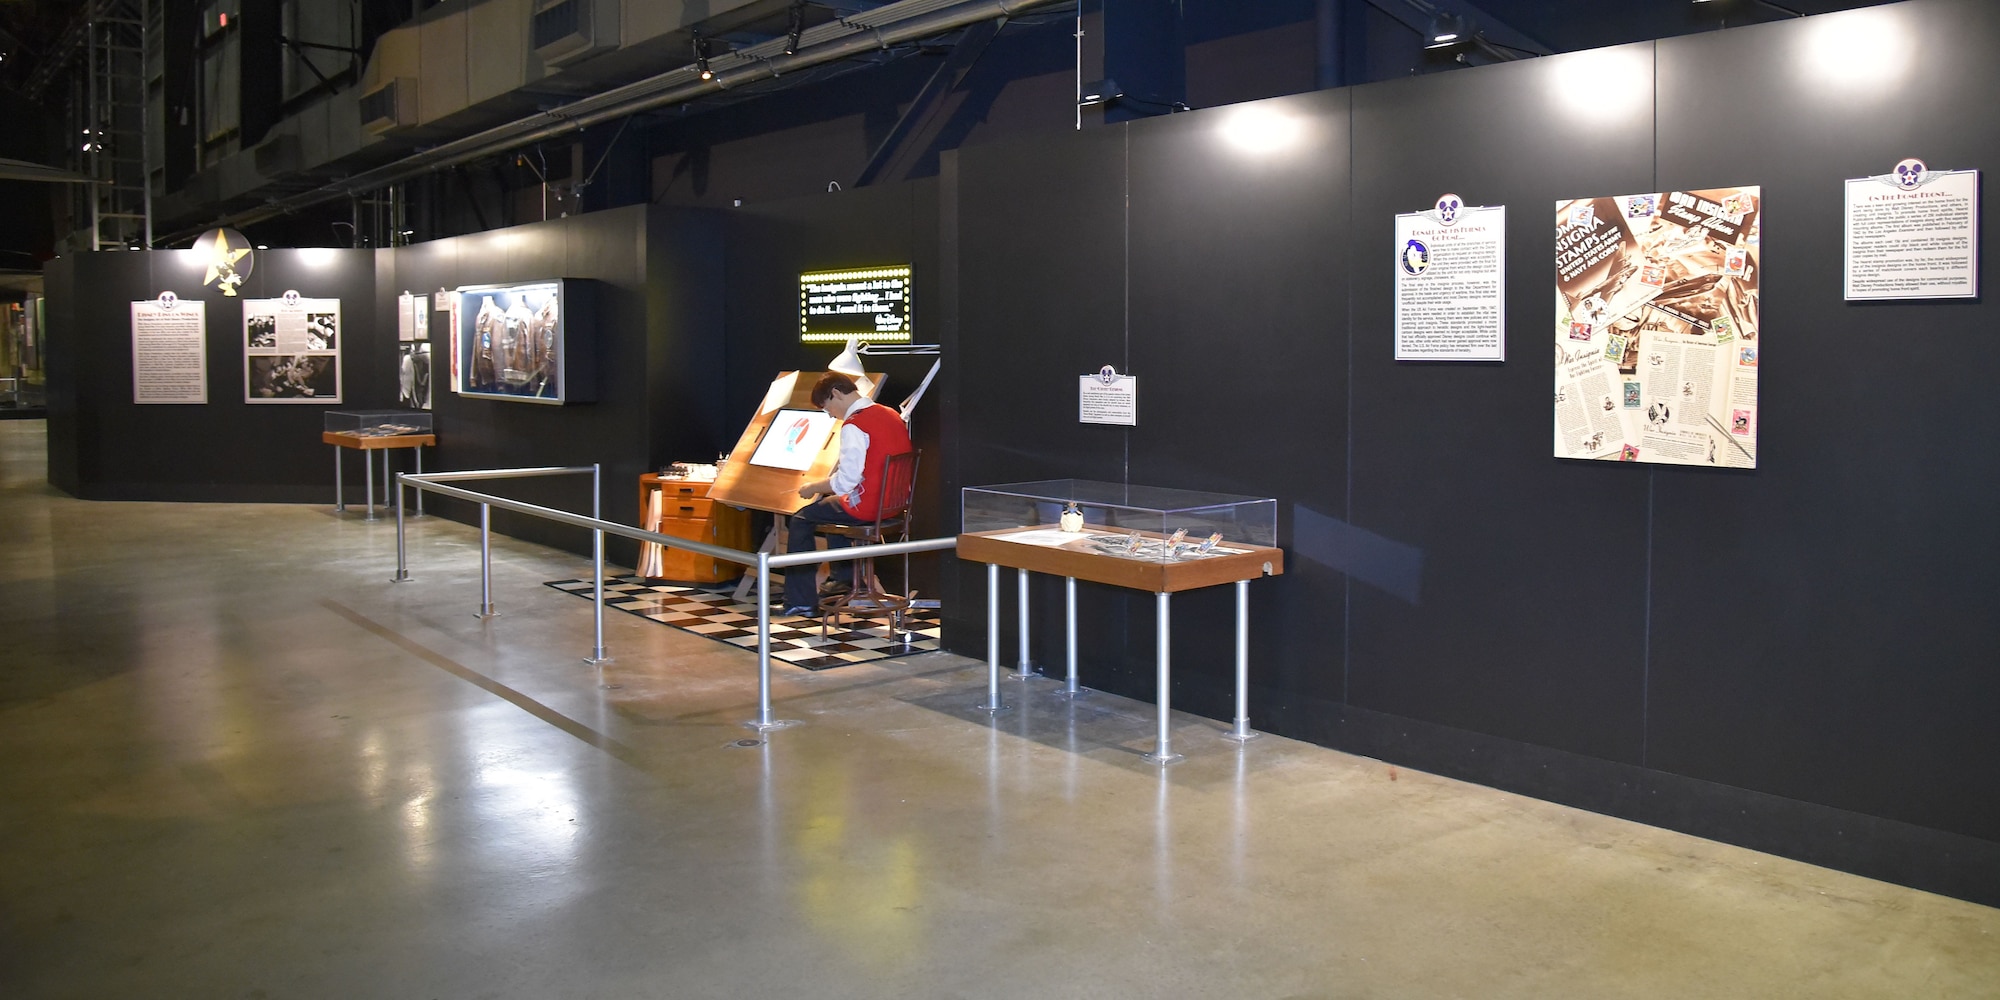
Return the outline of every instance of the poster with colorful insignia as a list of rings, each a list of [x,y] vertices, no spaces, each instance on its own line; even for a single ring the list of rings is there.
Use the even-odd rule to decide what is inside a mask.
[[[1742,468],[1756,467],[1760,348],[1760,187],[1740,187],[1574,199],[1557,202],[1554,453],[1555,457]]]

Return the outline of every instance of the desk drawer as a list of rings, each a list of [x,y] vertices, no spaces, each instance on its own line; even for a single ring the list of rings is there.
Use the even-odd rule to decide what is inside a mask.
[[[696,498],[706,498],[712,482],[691,482],[675,480],[656,480],[668,501]]]
[[[714,502],[704,497],[695,498],[677,496],[674,490],[668,490],[663,498],[662,509],[662,518],[673,519],[708,519],[711,515]]]

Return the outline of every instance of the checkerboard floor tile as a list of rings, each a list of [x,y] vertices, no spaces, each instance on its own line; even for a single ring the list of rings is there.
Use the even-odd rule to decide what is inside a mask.
[[[933,651],[940,649],[940,614],[935,608],[909,611],[904,620],[910,641],[889,638],[885,619],[843,619],[841,627],[822,638],[819,621],[773,612],[770,622],[771,654],[774,659],[812,671]],[[730,592],[712,592],[693,587],[650,583],[638,577],[606,578],[605,606],[754,651],[757,645],[757,609],[754,603],[737,603]],[[589,600],[594,594],[590,580],[550,580],[546,586]]]

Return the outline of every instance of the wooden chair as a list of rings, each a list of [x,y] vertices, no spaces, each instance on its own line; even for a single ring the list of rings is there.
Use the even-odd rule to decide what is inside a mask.
[[[854,540],[855,545],[908,540],[920,452],[914,450],[885,459],[882,480],[883,505],[872,525],[818,525],[819,534],[843,536]],[[820,599],[822,638],[826,638],[842,616],[889,618],[889,638],[893,640],[903,633],[903,617],[916,598],[914,590],[900,595],[885,591],[878,576],[872,556],[854,561],[853,582],[848,592]],[[903,585],[907,591],[909,582],[908,561],[906,556]]]

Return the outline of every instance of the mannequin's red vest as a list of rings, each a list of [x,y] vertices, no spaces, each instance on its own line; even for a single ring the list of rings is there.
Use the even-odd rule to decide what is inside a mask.
[[[886,405],[877,404],[851,410],[845,420],[869,436],[859,494],[859,504],[851,503],[846,495],[840,498],[840,504],[852,517],[871,522],[878,516],[883,498],[883,468],[889,456],[910,452],[912,447],[907,428],[896,409]],[[892,503],[899,502],[902,497],[890,498]]]

